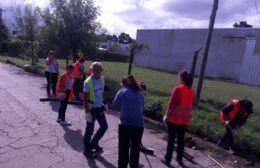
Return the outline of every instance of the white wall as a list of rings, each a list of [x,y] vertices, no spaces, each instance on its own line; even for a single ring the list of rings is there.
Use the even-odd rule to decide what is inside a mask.
[[[143,52],[135,56],[134,63],[140,66],[148,67],[163,70],[174,72],[178,72],[184,69],[190,70],[194,51],[198,48],[204,45],[207,31],[206,29],[174,29],[169,30],[137,30],[137,40],[139,43],[143,43],[149,46],[151,52]],[[209,53],[206,71],[206,76],[211,77],[221,77],[239,80],[241,69],[246,47],[246,37],[259,36],[260,38],[260,29],[240,28],[236,29],[215,29],[213,34],[212,41]],[[201,53],[198,60],[196,73],[198,73],[201,62],[202,52]]]

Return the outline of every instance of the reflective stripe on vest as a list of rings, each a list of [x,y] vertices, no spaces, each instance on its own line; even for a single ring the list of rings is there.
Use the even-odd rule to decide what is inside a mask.
[[[234,104],[234,107],[232,111],[228,113],[230,114],[228,114],[231,121],[232,120],[233,120],[236,115],[238,111],[240,106],[239,101],[240,100],[232,99],[230,102]],[[220,113],[220,118],[222,123],[225,124],[226,120],[224,116],[223,112]]]
[[[171,122],[180,125],[188,125],[191,123],[192,113],[193,101],[195,93],[194,93],[193,89],[189,88],[188,87],[183,85],[180,85],[175,88],[180,90],[180,104],[173,110],[175,111],[169,112],[167,114],[167,119]]]

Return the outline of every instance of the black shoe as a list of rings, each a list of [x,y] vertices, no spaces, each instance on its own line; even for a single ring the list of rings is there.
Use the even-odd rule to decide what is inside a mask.
[[[167,159],[161,159],[161,162],[165,164],[167,166],[171,166],[170,162],[168,161],[165,160]]]
[[[85,157],[92,159],[93,159],[97,158],[97,154],[91,150],[84,150],[84,153],[83,153]]]

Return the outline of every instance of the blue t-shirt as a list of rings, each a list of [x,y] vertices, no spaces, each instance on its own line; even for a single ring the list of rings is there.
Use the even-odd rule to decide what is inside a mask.
[[[103,104],[103,100],[104,88],[104,84],[102,78],[96,79],[94,77],[90,77],[93,79],[91,79],[93,83],[94,90],[95,100],[93,104],[93,107],[101,107]],[[89,89],[88,85],[84,83],[84,92],[89,93]]]
[[[124,125],[130,125],[139,127],[143,127],[144,125],[143,113],[144,103],[144,95],[139,91],[133,91],[132,89],[126,88],[121,88],[117,93],[115,98],[114,99],[113,103],[114,107],[119,108],[120,108],[120,119],[119,124]]]

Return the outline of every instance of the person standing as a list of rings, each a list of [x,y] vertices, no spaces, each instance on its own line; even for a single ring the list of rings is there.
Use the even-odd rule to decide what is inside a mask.
[[[80,85],[84,75],[84,62],[85,62],[84,58],[80,58],[80,59],[76,61],[73,65],[74,66],[74,70],[72,74],[73,77],[75,81],[74,82],[74,87],[73,85],[75,99],[78,100],[80,100],[79,94],[80,92],[80,87],[81,89]]]
[[[68,101],[72,101],[73,97],[73,84],[74,80],[72,76],[73,71],[74,69],[73,65],[68,65],[65,72],[61,75],[58,81],[57,86],[57,97],[58,97],[60,101],[60,105],[57,122],[64,126],[68,126],[71,125],[70,123],[65,120],[65,115],[67,107]]]
[[[101,62],[93,62],[91,66],[92,72],[92,74],[84,81],[83,100],[83,109],[85,114],[86,120],[86,128],[84,138],[84,155],[89,158],[95,158],[98,154],[103,152],[103,148],[99,146],[99,142],[100,140],[103,136],[108,128],[107,119],[106,121],[105,112],[105,108],[103,103],[104,87],[104,79],[102,75],[102,66]],[[96,133],[93,138],[91,138],[94,131],[95,120],[97,120],[100,126],[100,127]]]
[[[234,137],[239,129],[244,125],[248,118],[253,112],[253,106],[252,102],[248,100],[244,100],[232,99],[231,101],[227,103],[221,112],[220,115],[221,122],[225,125],[226,129],[226,131],[224,135],[218,144],[219,146],[225,148],[223,149],[228,149],[230,154],[234,154],[233,146],[234,141]]]
[[[118,91],[115,98],[114,97],[113,104],[115,108],[120,108],[120,112],[119,129],[118,131],[119,135],[119,142],[118,163],[118,168],[127,168],[128,162],[131,168],[138,168],[139,166],[140,146],[144,128],[143,110],[144,106],[144,96],[134,77],[135,76],[130,75],[122,79],[123,88]],[[130,158],[129,155],[129,148],[130,150]]]
[[[186,71],[182,71],[184,72],[179,73],[179,77],[180,83],[175,87],[174,88],[171,95],[168,107],[168,110],[163,119],[166,124],[167,124],[168,130],[168,138],[167,151],[165,156],[162,160],[165,164],[169,166],[172,159],[172,157],[174,146],[176,135],[177,137],[177,156],[176,160],[179,165],[184,166],[182,159],[183,159],[184,147],[184,137],[187,127],[190,125],[192,116],[192,112],[194,101],[195,93],[193,89],[192,88],[193,80],[191,75]]]
[[[58,78],[59,68],[59,64],[54,55],[54,52],[51,50],[50,50],[47,57],[45,61],[45,76],[47,80],[47,94],[49,98],[51,96],[56,97],[56,86]],[[50,91],[52,87],[52,95]]]

